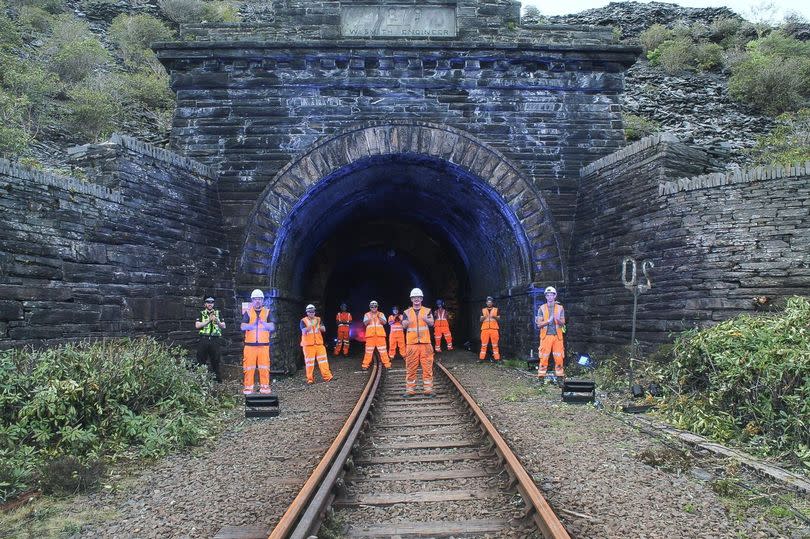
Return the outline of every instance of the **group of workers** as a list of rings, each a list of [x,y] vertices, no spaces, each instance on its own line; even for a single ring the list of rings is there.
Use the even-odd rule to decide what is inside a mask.
[[[405,359],[406,373],[404,399],[416,396],[418,370],[422,370],[422,392],[429,397],[433,397],[433,370],[434,352],[440,352],[443,338],[449,351],[454,349],[448,313],[442,300],[437,300],[435,312],[423,305],[424,296],[421,289],[415,288],[410,292],[411,307],[400,313],[398,306],[393,307],[391,316],[387,317],[381,312],[377,301],[371,301],[363,319],[365,327],[365,352],[361,366],[365,371],[370,367],[376,350],[384,368],[391,368],[391,359],[397,352]],[[264,293],[258,289],[251,293],[251,305],[243,314],[240,328],[244,333],[243,371],[244,379],[244,394],[251,395],[255,388],[255,372],[259,370],[259,394],[270,394],[270,335],[275,329],[269,310],[264,304]],[[557,291],[549,285],[544,291],[546,302],[538,308],[535,321],[540,333],[539,360],[539,379],[546,379],[549,358],[553,358],[555,377],[563,378],[565,315],[564,308],[556,301]],[[314,370],[316,362],[324,382],[332,381],[323,334],[327,330],[312,303],[305,307],[306,315],[300,320],[301,342],[305,363],[307,384],[314,384]],[[208,297],[195,325],[201,337],[197,358],[203,364],[209,358],[211,366],[219,382],[219,346],[216,342],[225,327],[218,310],[214,309],[214,298]],[[485,361],[490,345],[494,361],[500,361],[499,338],[500,315],[492,297],[488,297],[480,315],[481,329],[481,347],[478,361]],[[346,304],[342,304],[336,317],[337,339],[333,354],[349,354],[349,330],[352,319]],[[385,324],[390,328],[387,346]],[[429,329],[433,327],[433,340]]]

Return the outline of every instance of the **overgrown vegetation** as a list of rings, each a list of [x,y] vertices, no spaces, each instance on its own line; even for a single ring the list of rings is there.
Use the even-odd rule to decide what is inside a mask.
[[[801,162],[810,161],[810,108],[804,108],[795,113],[785,113],[777,117],[778,125],[772,132],[761,137],[752,151],[757,164],[784,165]]]
[[[39,351],[11,349],[0,354],[0,502],[32,486],[58,493],[74,492],[94,485],[103,471],[101,463],[127,457],[155,458],[175,449],[200,443],[214,434],[220,409],[233,405],[233,398],[215,395],[211,380],[204,368],[192,367],[183,350],[166,346],[149,337],[67,345]]]
[[[121,4],[105,0],[82,1],[82,9],[95,20],[106,21],[109,40],[68,10],[63,0],[0,0],[0,157],[23,159],[32,155],[29,149],[35,140],[56,136],[70,145],[96,141],[116,131],[138,135],[149,133],[153,138],[168,130],[175,103],[167,74],[150,48],[151,43],[176,39],[175,29],[180,11],[187,17],[199,12],[199,21],[234,21],[239,17],[236,7],[227,1],[169,0],[161,3],[163,20],[150,15],[121,13]]]
[[[634,141],[639,140],[647,136],[654,134],[660,127],[658,123],[633,114],[624,114],[623,117],[624,123],[625,137],[627,141]]]
[[[810,468],[810,345],[810,301],[802,297],[792,297],[782,313],[767,315],[742,315],[707,329],[687,332],[677,339],[674,349],[674,360],[663,373],[670,381],[671,392],[663,401],[664,411],[676,425],[721,441],[739,443],[762,455],[779,457]]]
[[[793,17],[787,19],[779,29],[762,24],[754,24],[741,19],[725,18],[715,20],[711,25],[696,23],[690,26],[678,24],[670,28],[656,23],[640,34],[639,40],[650,63],[672,74],[687,71],[729,71],[729,93],[734,99],[751,105],[767,114],[776,115],[788,111],[795,111],[806,103],[810,97],[810,43],[802,41],[791,35],[791,29],[804,22]]]

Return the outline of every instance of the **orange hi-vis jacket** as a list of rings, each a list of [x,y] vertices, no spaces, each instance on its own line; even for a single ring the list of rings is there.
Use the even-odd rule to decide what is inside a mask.
[[[384,326],[385,322],[385,316],[379,311],[374,315],[369,311],[364,316],[364,322],[367,318],[370,322],[367,324],[365,333],[366,337],[385,337],[386,335]]]
[[[431,344],[431,339],[428,325],[416,312],[414,308],[410,307],[404,313],[409,321],[409,326],[407,329],[406,343],[409,345],[414,344]],[[431,310],[421,306],[420,313],[421,315],[423,310],[426,317]]]
[[[548,308],[548,304],[544,304],[540,306],[540,311],[542,314],[544,322],[550,320],[551,317]],[[554,306],[554,315],[558,317],[563,309],[562,305],[555,303]],[[547,336],[548,324],[540,329],[540,338],[543,338]],[[557,328],[557,334],[558,338],[562,339],[563,335],[563,329],[560,325]]]
[[[488,319],[489,315],[493,317],[498,316],[498,307],[486,308],[486,307],[482,309],[482,315],[485,319],[482,321],[481,330],[493,329],[498,330],[499,328],[499,322],[495,319]]]
[[[315,317],[311,319],[308,317],[301,318],[301,323],[303,327],[301,342],[301,346],[323,345],[323,337],[320,330],[321,326],[321,321],[320,317]]]
[[[263,328],[258,326],[258,321],[260,320],[264,322],[268,322],[269,310],[265,307],[262,308],[257,318],[256,309],[251,307],[248,311],[249,319],[249,325],[253,326],[256,328],[245,331],[245,345],[250,346],[262,346],[269,345],[270,341],[270,333]]]
[[[391,332],[402,332],[404,328],[402,325],[401,320],[397,320],[397,316],[402,316],[400,315],[391,315],[388,319],[389,326]]]
[[[348,326],[352,321],[352,315],[348,312],[339,312],[336,316],[336,321],[339,325],[343,325]]]

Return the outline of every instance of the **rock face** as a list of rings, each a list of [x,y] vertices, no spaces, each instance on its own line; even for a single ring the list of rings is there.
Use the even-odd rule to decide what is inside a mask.
[[[682,140],[695,144],[710,155],[715,166],[734,168],[750,164],[752,158],[745,151],[753,146],[757,138],[773,129],[775,124],[772,118],[759,113],[748,106],[732,100],[728,94],[728,74],[700,73],[687,72],[677,75],[669,75],[659,68],[650,66],[643,54],[637,63],[628,70],[623,104],[625,113],[631,113],[658,123],[662,131],[672,132]],[[598,25],[621,28],[621,41],[628,43],[638,43],[639,34],[654,24],[660,24],[670,27],[677,24],[691,25],[697,23],[709,24],[718,19],[740,17],[728,8],[688,8],[666,3],[614,2],[603,8],[589,10],[579,13],[548,18],[554,23]]]

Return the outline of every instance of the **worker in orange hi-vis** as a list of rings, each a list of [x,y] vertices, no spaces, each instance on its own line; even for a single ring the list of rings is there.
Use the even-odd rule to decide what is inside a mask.
[[[386,335],[384,326],[387,322],[385,315],[378,310],[378,301],[371,301],[369,305],[370,311],[365,313],[363,321],[366,327],[365,333],[366,341],[365,353],[362,364],[362,368],[366,370],[370,367],[373,357],[374,351],[377,350],[384,368],[391,368],[391,364],[386,349]]]
[[[564,378],[564,349],[563,334],[565,330],[565,313],[562,305],[556,302],[557,292],[554,287],[549,286],[545,290],[546,303],[539,307],[535,321],[540,331],[540,343],[538,356],[540,363],[538,376],[540,380],[545,380],[548,368],[549,356],[553,356],[555,376],[559,378]]]
[[[323,334],[325,331],[325,327],[320,318],[315,316],[316,310],[314,305],[310,304],[306,306],[306,316],[300,320],[300,327],[302,335],[301,344],[303,350],[305,361],[307,384],[314,384],[314,369],[316,361],[320,372],[325,382],[331,381],[333,377],[329,367],[326,349],[324,345]]]
[[[480,318],[481,324],[481,348],[479,356],[479,361],[483,361],[486,359],[488,344],[491,343],[493,357],[495,361],[500,361],[499,340],[499,322],[500,318],[498,308],[494,306],[494,299],[489,295],[486,299],[486,307],[482,309],[482,314]]]
[[[441,344],[442,336],[446,340],[448,351],[453,351],[453,346],[452,335],[450,331],[449,323],[448,312],[445,308],[443,300],[437,299],[436,304],[437,306],[434,315],[435,322],[434,327],[435,349],[436,352],[442,352]]]
[[[350,327],[352,320],[352,315],[347,310],[347,305],[343,302],[340,306],[340,312],[338,312],[336,316],[337,328],[337,341],[333,353],[336,357],[342,351],[344,356],[347,356],[349,352],[350,338]]]
[[[430,310],[422,305],[423,297],[422,289],[414,288],[410,293],[412,306],[405,311],[402,322],[403,326],[406,330],[406,352],[405,356],[406,370],[405,392],[402,398],[413,398],[416,394],[416,389],[418,369],[422,369],[423,392],[428,397],[434,397],[433,386],[433,373],[434,351],[431,339],[429,328],[434,326],[434,320]]]
[[[390,330],[389,337],[389,342],[388,355],[392,360],[395,356],[398,349],[400,355],[404,358],[406,352],[406,348],[404,330],[402,323],[403,315],[399,312],[399,308],[395,305],[392,309],[392,315],[388,317],[388,322]]]
[[[264,306],[264,294],[259,288],[251,292],[251,305],[243,315],[240,329],[245,332],[243,358],[244,387],[243,392],[247,396],[253,393],[255,382],[255,371],[259,369],[260,393],[271,394],[270,381],[270,335],[275,329],[274,323],[269,320],[269,309]]]

